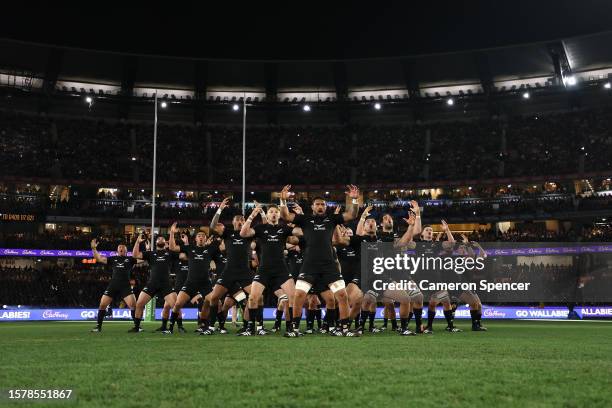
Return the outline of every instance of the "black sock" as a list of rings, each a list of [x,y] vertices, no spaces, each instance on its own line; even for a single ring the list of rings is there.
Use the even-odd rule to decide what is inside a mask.
[[[261,306],[260,305],[257,309],[256,315],[257,319],[256,319],[258,328],[259,327],[262,328],[264,327],[263,312],[263,307]]]
[[[275,322],[274,327],[279,328],[281,325],[283,314],[283,309],[277,309],[276,312],[275,318]]]
[[[397,320],[396,318],[392,318],[391,320],[392,330],[397,330]]]
[[[335,327],[336,323],[336,309],[327,309],[326,314],[326,321],[328,325],[329,328],[334,327]]]
[[[255,308],[248,308],[249,314],[249,320],[247,324],[248,330],[253,331],[255,330],[257,317],[258,315],[258,310]]]
[[[428,311],[428,321],[427,328],[431,330],[436,313],[436,309],[431,310],[430,308]]]
[[[348,331],[349,327],[349,319],[345,318],[347,319],[341,319],[339,320],[339,324],[343,332],[344,332]]]
[[[131,309],[130,312],[132,320],[133,319],[135,318],[135,309]]]
[[[408,322],[409,319],[407,318],[400,318],[401,331],[405,331],[407,330]]]
[[[168,319],[166,318],[162,318],[162,327],[161,325],[162,330],[166,330],[167,328]]]
[[[143,319],[134,317],[134,324],[135,328],[140,328],[141,320]]]
[[[386,328],[388,327],[388,319],[389,318],[385,317],[383,319],[383,327]]]
[[[175,323],[177,320],[177,314],[173,311],[171,311],[170,320],[170,330],[173,330]]]
[[[312,330],[314,327],[315,314],[315,310],[308,309],[306,314],[306,318],[307,330]]]
[[[217,319],[219,323],[219,327],[220,329],[224,329],[225,324],[227,316],[227,312],[223,312],[222,310],[217,313]]]
[[[453,311],[451,310],[445,310],[444,313],[444,315],[446,319],[448,327],[453,328]]]
[[[322,321],[322,313],[321,309],[316,309],[315,312],[315,317],[317,322],[317,326],[320,330],[321,327]]]
[[[360,319],[359,326],[362,330],[365,326],[365,322],[367,321],[369,314],[369,312],[365,310],[362,310],[360,315]]]
[[[179,328],[181,328],[183,327],[182,312],[177,316],[176,322]]]
[[[375,315],[376,317],[376,312],[369,312],[369,329],[371,329],[374,327]]]
[[[420,309],[414,309],[413,313],[414,313],[415,320],[417,332],[419,332],[421,331],[422,321],[422,308],[418,308]]]
[[[293,326],[294,330],[299,330],[300,323],[301,319],[301,316],[300,316],[293,319]]]
[[[289,307],[288,310],[288,316],[286,316],[286,321],[292,321],[293,319],[293,307]]]
[[[97,320],[97,326],[100,330],[105,316],[106,314],[106,310],[101,310],[103,309],[99,310],[98,309]]]
[[[476,328],[477,326],[477,315],[478,311],[476,310],[470,310],[470,314],[471,318],[472,328]]]
[[[208,318],[210,320],[209,324],[211,327],[214,326],[217,320],[217,313],[218,315],[217,308],[210,307],[212,308],[209,309]],[[206,316],[203,317],[206,318]]]

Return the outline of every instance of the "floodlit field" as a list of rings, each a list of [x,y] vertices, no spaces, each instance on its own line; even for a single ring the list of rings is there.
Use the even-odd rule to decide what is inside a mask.
[[[488,332],[449,334],[439,330],[435,335],[404,338],[390,332],[358,338],[333,338],[326,335],[314,335],[296,339],[287,339],[278,334],[265,337],[237,337],[232,334],[203,337],[191,333],[196,325],[187,323],[190,333],[169,336],[151,332],[158,324],[144,323],[145,333],[128,335],[129,323],[107,322],[102,333],[88,333],[93,323],[0,323],[0,388],[39,389],[72,388],[77,400],[53,405],[116,407],[121,406],[166,407],[172,406],[323,407],[340,406],[363,407],[450,407],[468,406],[608,407],[612,405],[612,322],[488,322]],[[457,325],[468,330],[466,321]],[[442,330],[443,322],[437,321],[437,327]],[[0,405],[8,406],[5,398]],[[37,407],[49,404],[38,402]]]

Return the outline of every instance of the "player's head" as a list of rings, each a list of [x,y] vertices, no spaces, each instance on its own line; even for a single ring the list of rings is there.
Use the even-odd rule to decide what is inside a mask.
[[[280,216],[280,212],[279,208],[275,205],[271,205],[270,207],[269,205],[267,212],[266,211],[266,216],[269,221],[274,224],[278,222]]]
[[[385,230],[392,230],[393,228],[393,217],[389,214],[387,213],[383,215],[381,225]]]
[[[120,244],[117,248],[117,252],[119,256],[126,256],[127,254],[127,249],[126,245]]]
[[[377,230],[377,224],[375,219],[373,218],[367,218],[364,223],[364,230],[366,234],[371,235],[375,235]]]
[[[195,241],[197,246],[204,246],[205,242],[207,238],[206,233],[202,231],[200,231],[196,234],[195,239]]]
[[[213,232],[220,236],[222,235],[225,229],[225,225],[222,223],[217,223],[213,229]]]
[[[429,225],[425,225],[422,230],[421,234],[421,238],[426,241],[431,241],[433,238],[433,228]]]
[[[166,246],[166,241],[164,237],[162,236],[158,236],[156,240],[156,247],[159,249],[164,249]]]
[[[232,224],[235,230],[240,230],[242,227],[245,221],[244,216],[240,214],[236,215],[235,215],[232,220]]]
[[[315,197],[312,202],[311,206],[312,210],[315,215],[324,215],[326,211],[326,202],[324,198],[320,197]]]

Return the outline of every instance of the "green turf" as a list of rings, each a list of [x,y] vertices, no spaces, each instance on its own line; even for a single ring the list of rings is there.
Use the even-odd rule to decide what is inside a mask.
[[[612,322],[489,322],[488,333],[467,332],[456,334],[437,332],[434,336],[403,337],[390,333],[353,338],[335,338],[319,335],[287,340],[278,334],[265,337],[238,337],[231,335],[197,336],[192,333],[169,336],[153,333],[154,323],[144,324],[145,334],[128,334],[129,323],[106,323],[102,333],[89,334],[92,323],[0,323],[0,388],[73,388],[77,398],[70,406],[97,407],[140,406],[144,407],[237,406],[262,407],[324,407],[339,406],[362,407],[492,407],[506,406],[567,407],[612,407]],[[0,407],[9,405],[6,401],[0,401]],[[458,324],[467,329],[466,321]],[[190,332],[196,326],[188,323]]]

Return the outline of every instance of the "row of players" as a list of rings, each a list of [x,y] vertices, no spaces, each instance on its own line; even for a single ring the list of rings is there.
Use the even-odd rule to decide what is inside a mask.
[[[134,326],[129,332],[142,332],[141,323],[145,306],[155,295],[164,297],[161,332],[172,333],[176,324],[182,332],[181,309],[190,301],[198,304],[198,332],[202,335],[214,334],[214,321],[224,322],[228,310],[236,304],[244,310],[245,325],[238,335],[264,335],[268,332],[263,326],[263,294],[266,289],[273,292],[279,301],[274,331],[279,329],[283,313],[286,321],[285,337],[301,337],[300,322],[306,303],[307,333],[313,332],[320,295],[326,306],[326,323],[321,330],[336,336],[354,337],[363,334],[367,321],[370,333],[380,331],[373,325],[377,303],[385,304],[385,317],[395,322],[395,303],[399,303],[400,324],[398,330],[401,335],[432,334],[437,305],[442,304],[449,333],[462,331],[454,326],[454,306],[447,291],[431,293],[426,327],[422,322],[424,295],[419,291],[387,290],[381,293],[371,290],[363,292],[361,287],[360,254],[362,242],[391,242],[397,249],[416,248],[414,238],[420,236],[420,250],[434,255],[453,248],[455,240],[446,223],[442,221],[446,241],[436,241],[431,226],[421,226],[419,204],[412,202],[412,210],[405,221],[409,226],[401,238],[394,231],[393,218],[388,214],[383,216],[380,231],[375,219],[369,216],[369,207],[362,212],[354,233],[344,225],[357,218],[359,211],[357,199],[360,190],[351,184],[347,192],[351,203],[343,214],[338,207],[334,213],[328,213],[326,201],[319,197],[312,200],[312,214],[306,215],[296,203],[288,203],[291,197],[290,186],[285,186],[280,194],[280,206],[270,205],[265,213],[259,204],[246,219],[241,215],[234,216],[230,226],[218,222],[230,199],[223,200],[210,225],[209,235],[202,231],[197,233],[193,245],[184,234],[177,243],[177,223],[170,226],[168,243],[162,235],[156,238],[155,247],[142,251],[143,235],[138,236],[130,259],[125,245],[119,245],[117,256],[105,258],[96,251],[97,241],[92,241],[92,249],[97,262],[109,264],[113,270],[113,276],[101,299],[95,331],[101,331],[106,308],[115,299],[122,298],[133,311]],[[129,284],[129,272],[134,263],[146,261],[150,268],[150,277],[136,301]],[[473,331],[486,331],[480,324],[482,305],[474,292],[463,292],[458,300],[469,304]],[[172,260],[180,257],[187,260],[187,278],[178,292],[169,284]],[[209,277],[210,264],[214,260],[223,267],[213,286]],[[408,328],[412,316],[416,324],[415,332]],[[257,266],[254,275],[250,267],[254,256]],[[464,246],[471,249],[471,245],[464,236]],[[254,220],[259,216],[262,220],[254,226]]]

